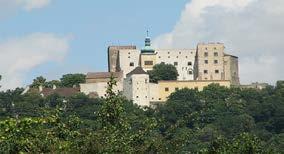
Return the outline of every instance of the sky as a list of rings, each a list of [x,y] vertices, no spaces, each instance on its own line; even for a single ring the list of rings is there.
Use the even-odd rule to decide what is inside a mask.
[[[2,78],[0,85],[5,89],[26,86],[35,78],[42,75],[49,80],[58,79],[65,73],[81,73],[101,71],[107,71],[107,46],[112,45],[136,45],[142,48],[147,29],[149,30],[155,47],[162,48],[195,48],[198,42],[221,42],[225,43],[227,53],[239,56],[240,74],[241,82],[245,84],[252,82],[266,82],[273,84],[278,80],[284,79],[284,70],[281,62],[284,57],[284,0],[180,0],[176,1],[170,0],[121,0],[117,1],[111,0],[83,0],[79,1],[75,0],[0,0],[0,74]]]

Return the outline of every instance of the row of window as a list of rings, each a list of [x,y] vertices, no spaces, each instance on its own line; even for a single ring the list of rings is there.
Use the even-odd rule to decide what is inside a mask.
[[[217,50],[217,48],[215,47],[212,49]],[[205,49],[206,50],[208,50],[207,46]]]
[[[204,63],[207,64],[210,62],[208,60],[204,60]],[[214,60],[214,64],[218,64],[218,60]]]
[[[166,92],[169,92],[170,89],[167,87],[165,89]],[[180,89],[177,87],[176,86],[175,91],[178,91]],[[198,90],[198,87],[193,88],[197,90]]]
[[[208,70],[204,70],[204,74],[208,74]],[[219,70],[215,70],[215,73],[218,74],[219,74]]]
[[[182,54],[182,52],[179,52],[179,54]],[[193,52],[189,52],[192,54],[193,54]],[[159,53],[157,52],[156,52],[157,54]],[[170,54],[170,52],[167,53]]]
[[[209,55],[209,53],[208,52],[204,52],[204,57],[208,57]],[[217,57],[218,56],[218,52],[214,52],[214,56]]]
[[[160,56],[157,58],[161,59],[163,57]],[[171,56],[168,56],[168,58],[171,58]],[[179,56],[176,56],[176,58],[179,58]],[[188,58],[188,56],[185,56],[185,58]]]

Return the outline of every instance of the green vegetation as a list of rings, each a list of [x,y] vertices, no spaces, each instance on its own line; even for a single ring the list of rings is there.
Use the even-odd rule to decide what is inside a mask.
[[[154,70],[148,71],[150,79],[150,82],[156,83],[160,80],[177,80],[177,78],[179,75],[177,70],[176,67],[170,64],[160,63],[162,64],[156,64],[153,68],[153,69]]]
[[[60,80],[61,81],[57,80],[47,81],[47,79],[41,76],[34,79],[32,84],[31,85],[32,88],[39,88],[37,87],[42,86],[47,88],[51,88],[55,85],[57,87],[69,87],[71,88],[75,86],[78,87],[80,83],[85,83],[85,81],[86,75],[82,74],[66,74],[65,76],[64,74]]]
[[[82,94],[75,95],[68,99],[55,95],[44,98],[35,93],[28,93],[21,96],[22,89],[11,90],[4,92],[0,92],[0,151],[4,153],[206,153],[210,154],[219,153],[283,153],[284,149],[283,135],[284,119],[284,82],[278,82],[276,86],[261,90],[234,88],[230,89],[213,84],[207,87],[201,92],[190,89],[181,89],[170,95],[169,100],[155,109],[138,107],[120,95],[113,92],[113,88],[116,84],[113,77],[108,84],[107,97],[103,99],[92,99]]]

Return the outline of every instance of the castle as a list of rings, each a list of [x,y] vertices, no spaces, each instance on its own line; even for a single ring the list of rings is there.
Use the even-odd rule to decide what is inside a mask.
[[[166,101],[168,96],[173,92],[179,89],[186,88],[192,88],[201,90],[206,86],[213,83],[228,87],[240,84],[239,78],[238,57],[231,55],[225,53],[225,46],[221,43],[199,43],[196,49],[154,49],[151,45],[151,39],[147,36],[145,40],[145,46],[141,49],[139,49],[135,46],[110,46],[108,49],[108,72],[87,73],[86,83],[80,85],[81,92],[89,95],[93,94],[104,97],[110,75],[113,75],[118,83],[115,90],[122,93],[128,99],[141,106],[149,106]],[[158,83],[151,83],[147,71],[152,70],[155,65],[160,63],[173,64],[176,68],[179,75],[177,81],[158,81]]]

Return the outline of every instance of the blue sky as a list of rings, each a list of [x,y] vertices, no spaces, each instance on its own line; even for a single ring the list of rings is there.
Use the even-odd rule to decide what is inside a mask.
[[[239,57],[241,83],[266,82],[273,84],[278,80],[284,79],[284,73],[281,62],[284,58],[283,45],[284,35],[284,21],[279,19],[284,19],[284,0],[179,0],[116,0],[84,0],[80,1],[70,0],[0,0],[0,73],[3,77],[0,85],[5,89],[30,84],[35,77],[42,75],[50,79],[57,79],[62,75],[68,73],[84,73],[92,71],[107,71],[107,46],[112,45],[127,45],[132,44],[141,47],[147,30],[149,30],[155,47],[164,48],[193,48],[200,42],[224,42],[228,53]]]
[[[111,0],[97,0],[93,1],[89,0],[80,1],[70,0],[54,0],[47,6],[43,8],[30,11],[18,10],[4,19],[0,20],[0,39],[4,40],[17,36],[22,36],[37,32],[48,33],[55,33],[58,35],[66,35],[71,36],[70,47],[69,52],[62,62],[47,62],[31,69],[25,79],[25,83],[30,82],[35,77],[41,75],[51,78],[55,78],[65,73],[72,72],[103,71],[107,71],[107,46],[112,45],[134,44],[138,46],[142,46],[145,35],[145,31],[149,29],[152,37],[170,31],[176,23],[187,0],[181,0],[177,1],[169,0],[145,0],[141,1],[129,0],[121,0],[117,1]]]

